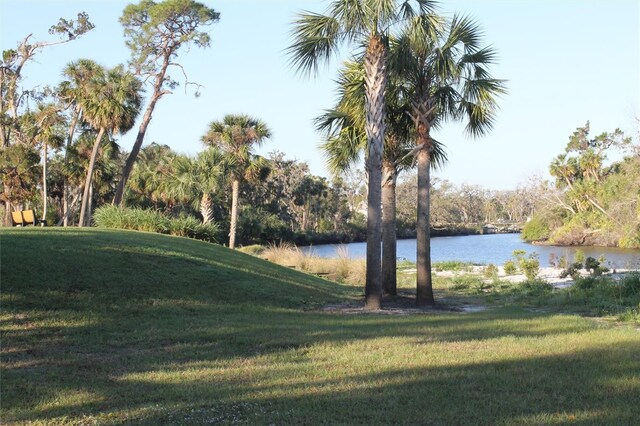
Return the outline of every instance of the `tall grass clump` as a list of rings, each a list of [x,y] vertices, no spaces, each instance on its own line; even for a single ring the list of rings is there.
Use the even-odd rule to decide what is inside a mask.
[[[218,225],[214,223],[203,224],[199,220],[192,216],[182,215],[177,218],[171,218],[158,211],[136,208],[121,208],[116,206],[106,205],[99,208],[94,212],[93,219],[96,226],[102,228],[132,230],[151,232],[186,237],[216,243],[219,239],[220,229]]]
[[[201,222],[193,216],[182,215],[177,218],[170,219],[170,234],[173,235],[191,238],[215,243],[218,242],[220,234],[220,227],[215,223],[211,222],[206,224]]]
[[[306,254],[301,251],[294,245],[290,243],[285,242],[283,243],[270,245],[260,253],[260,257],[271,262],[321,276],[328,279],[339,282],[359,285],[364,283],[366,267],[364,260],[356,259],[350,259],[345,249],[338,249],[337,258],[323,258],[316,256]]]
[[[93,220],[97,227],[116,229],[134,230],[159,233],[169,233],[170,227],[170,219],[157,211],[137,208],[122,208],[110,205],[106,205],[99,208],[94,211]]]

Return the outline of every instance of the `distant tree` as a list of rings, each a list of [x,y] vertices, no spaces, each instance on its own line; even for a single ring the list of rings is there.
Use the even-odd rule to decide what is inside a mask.
[[[42,148],[42,201],[43,205],[42,216],[42,220],[46,219],[48,211],[47,175],[48,155],[49,148],[60,148],[64,143],[64,138],[62,134],[61,129],[65,121],[57,105],[53,104],[40,105],[38,111],[36,112],[37,128],[36,140],[41,144]]]
[[[146,81],[153,80],[153,89],[132,149],[126,160],[114,199],[114,204],[118,205],[123,204],[126,185],[141,147],[156,104],[164,96],[177,87],[178,83],[168,75],[169,67],[178,67],[184,73],[182,66],[176,62],[179,50],[183,46],[188,46],[192,43],[198,47],[207,48],[210,43],[210,35],[200,29],[211,25],[219,20],[219,13],[201,3],[191,0],[167,0],[157,3],[151,0],[143,0],[139,3],[127,5],[120,20],[124,28],[126,43],[132,54],[131,64],[136,74]],[[187,81],[186,84],[194,84]]]
[[[230,160],[231,167],[230,172],[232,183],[232,200],[229,239],[229,247],[233,249],[235,245],[240,185],[241,181],[254,181],[263,176],[267,167],[266,162],[254,155],[253,150],[254,146],[260,146],[266,139],[271,137],[271,132],[264,122],[246,115],[226,115],[222,121],[214,121],[210,123],[208,131],[202,136],[202,140],[205,144],[218,147]]]
[[[170,211],[172,207],[173,201],[168,192],[169,192],[166,184],[168,178],[173,172],[173,160],[179,155],[171,149],[168,145],[160,144],[154,142],[141,148],[138,158],[131,175],[129,182],[129,189],[127,199],[127,204],[131,204],[145,208],[152,206],[155,209],[164,209]]]
[[[227,158],[217,147],[209,147],[193,158],[182,156],[175,157],[171,163],[171,170],[163,179],[163,185],[164,191],[170,199],[189,202],[193,202],[194,207],[199,210],[202,216],[203,223],[209,223],[213,221],[212,200],[212,195],[223,186],[224,174],[230,166],[231,158]]]
[[[62,18],[48,30],[50,34],[60,36],[61,40],[41,41],[33,41],[31,33],[19,43],[16,48],[3,51],[0,63],[0,150],[8,149],[13,152],[4,154],[3,158],[12,158],[22,165],[23,172],[34,169],[28,165],[24,162],[36,159],[30,153],[30,149],[20,148],[12,149],[11,147],[19,144],[28,145],[33,142],[34,133],[32,116],[25,112],[23,107],[29,98],[38,100],[42,95],[40,91],[20,88],[20,83],[23,78],[24,67],[28,62],[33,60],[37,53],[48,46],[66,43],[79,37],[94,28],[86,13],[79,13],[76,20],[67,20]],[[17,188],[10,186],[20,182],[25,183],[28,179],[23,176],[17,180],[11,178],[3,179],[3,185],[1,199],[5,207],[4,225],[9,226],[11,222],[12,203],[18,203],[24,200],[26,188]],[[4,175],[12,175],[16,169],[7,164],[0,172]],[[19,160],[15,156],[21,153],[27,155]]]
[[[96,73],[90,84],[89,96],[81,100],[81,105],[84,112],[84,120],[90,124],[98,133],[94,142],[86,177],[80,213],[79,226],[89,225],[90,212],[88,209],[93,172],[102,139],[105,133],[123,133],[132,128],[140,111],[142,100],[142,83],[132,74],[124,70],[124,66],[120,65],[112,69]]]
[[[81,120],[82,116],[82,101],[86,99],[88,95],[90,82],[95,77],[96,73],[101,72],[102,68],[95,61],[88,59],[81,59],[77,61],[69,63],[63,70],[63,75],[66,79],[58,86],[57,93],[58,100],[62,104],[62,108],[70,110],[71,114],[67,136],[64,159],[65,161],[69,159],[69,153],[78,124]],[[70,183],[64,173],[63,192],[63,201],[62,222],[64,227],[68,226],[70,214],[70,202],[71,192]]]
[[[413,2],[392,0],[333,0],[326,15],[311,13],[301,13],[294,24],[294,41],[289,49],[294,67],[307,72],[316,71],[320,62],[328,60],[338,49],[343,42],[349,42],[361,46],[364,50],[366,113],[366,122],[367,146],[366,165],[368,176],[367,253],[366,262],[365,309],[380,310],[382,293],[380,238],[381,240],[381,206],[382,162],[385,128],[385,109],[384,96],[387,83],[387,62],[388,48],[387,39],[389,31],[398,22],[423,14],[430,14],[434,8],[435,2],[423,0]]]

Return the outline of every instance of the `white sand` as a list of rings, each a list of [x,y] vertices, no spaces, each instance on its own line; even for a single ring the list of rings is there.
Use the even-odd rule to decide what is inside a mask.
[[[571,277],[559,278],[563,268],[544,267],[539,270],[538,278],[552,285],[557,288],[564,288],[570,286],[574,283]],[[486,266],[472,266],[469,271],[435,271],[435,276],[444,277],[451,277],[471,274],[472,275],[482,275]],[[498,266],[498,277],[500,280],[518,283],[526,281],[525,274],[510,275],[506,275],[502,266]],[[609,276],[615,279],[620,279],[624,274],[637,270],[623,269],[618,269],[615,274],[610,272],[603,275]],[[586,270],[580,270],[581,276],[588,276],[589,274]],[[488,278],[485,282],[492,282]]]

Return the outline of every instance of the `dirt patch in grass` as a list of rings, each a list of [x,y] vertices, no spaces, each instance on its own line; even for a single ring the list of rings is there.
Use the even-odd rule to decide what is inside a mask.
[[[486,305],[474,304],[456,304],[441,300],[437,301],[434,305],[426,306],[416,306],[415,295],[403,294],[401,293],[396,296],[384,296],[382,303],[382,309],[375,311],[365,310],[363,301],[326,305],[319,309],[324,312],[348,314],[399,315],[436,314],[453,313],[461,313],[480,312],[488,309]]]

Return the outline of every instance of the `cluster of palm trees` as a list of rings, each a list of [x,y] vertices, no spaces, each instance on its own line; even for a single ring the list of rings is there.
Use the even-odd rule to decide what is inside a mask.
[[[41,108],[39,113],[42,122],[38,128],[47,129],[51,133],[37,136],[43,141],[43,157],[47,159],[46,146],[62,147],[62,141],[55,142],[55,136],[60,134],[59,125],[68,123],[64,162],[67,167],[73,163],[70,158],[78,148],[80,141],[91,135],[93,142],[84,180],[72,179],[76,174],[69,170],[64,174],[63,221],[66,226],[73,215],[71,199],[73,188],[82,190],[75,199],[80,200],[79,227],[89,225],[91,220],[93,180],[94,171],[102,151],[109,148],[102,142],[105,138],[112,142],[114,134],[126,132],[132,128],[141,110],[142,102],[142,82],[120,65],[108,70],[90,59],[81,59],[66,66],[62,74],[67,78],[59,86],[56,92],[59,104]],[[268,169],[263,159],[253,153],[253,148],[271,136],[271,132],[264,122],[246,115],[227,115],[221,120],[212,122],[201,140],[209,147],[193,159],[181,155],[171,159],[170,173],[160,180],[154,180],[159,184],[149,193],[163,193],[170,199],[183,200],[197,198],[204,223],[211,222],[211,196],[214,191],[219,190],[225,176],[229,176],[233,193],[229,245],[234,248],[238,210],[239,188],[241,182],[255,180],[267,173]],[[65,121],[61,116],[63,110],[71,111],[69,120]],[[45,165],[43,188],[47,189]],[[46,211],[47,193],[43,196]],[[78,129],[81,135],[74,139]],[[138,173],[144,175],[145,171],[141,169]]]
[[[85,135],[89,132],[95,135],[84,182],[78,225],[81,227],[90,224],[90,195],[93,185],[93,173],[103,146],[102,141],[105,136],[112,141],[112,135],[125,132],[133,127],[142,105],[142,82],[130,72],[126,71],[121,64],[109,70],[89,59],[81,59],[66,66],[63,73],[67,80],[61,83],[57,92],[60,109],[70,109],[72,112],[67,135],[65,154],[65,161],[73,151],[74,136],[79,125]],[[69,201],[72,185],[65,175],[64,190],[64,202],[63,221],[66,226],[72,213]]]
[[[470,136],[480,136],[492,128],[497,108],[496,97],[505,92],[503,81],[492,78],[487,66],[496,60],[494,49],[481,46],[481,34],[478,25],[469,18],[455,16],[449,20],[437,14],[436,3],[428,0],[332,0],[326,14],[302,12],[294,24],[294,40],[289,50],[293,66],[305,72],[317,72],[319,63],[328,60],[342,44],[349,43],[359,49],[354,59],[344,64],[339,81],[340,100],[336,106],[318,119],[318,127],[326,132],[327,141],[324,146],[333,169],[344,169],[364,152],[368,178],[367,263],[365,294],[366,309],[380,309],[383,289],[390,294],[395,294],[395,262],[394,187],[397,174],[404,168],[415,164],[418,170],[417,229],[417,304],[434,304],[431,275],[429,224],[430,168],[446,161],[442,144],[431,137],[433,131],[449,120],[467,120],[466,131]]]

